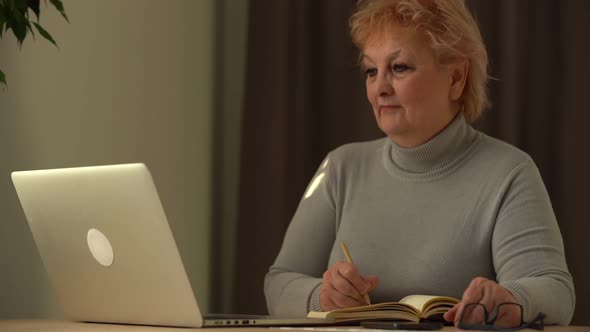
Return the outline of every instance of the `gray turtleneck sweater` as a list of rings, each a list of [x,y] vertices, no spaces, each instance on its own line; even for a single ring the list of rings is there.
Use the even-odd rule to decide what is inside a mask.
[[[309,185],[288,228],[281,250],[265,279],[265,294],[269,311],[272,315],[305,316],[309,310],[319,310],[319,292],[325,270],[339,260],[345,260],[339,244],[345,241],[362,275],[375,274],[380,280],[380,285],[370,294],[373,302],[395,301],[409,294],[445,295],[460,298],[472,279],[479,276],[494,280],[511,292],[523,307],[525,320],[529,320],[539,312],[547,314],[546,323],[568,324],[573,314],[575,302],[574,286],[565,259],[562,238],[547,193],[535,164],[527,154],[507,144],[476,131],[459,115],[445,130],[425,144],[415,148],[402,148],[388,138],[345,145],[329,153]]]

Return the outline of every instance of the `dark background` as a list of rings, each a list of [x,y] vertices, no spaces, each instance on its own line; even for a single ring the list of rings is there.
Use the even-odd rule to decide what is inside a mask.
[[[303,192],[319,164],[327,152],[342,144],[381,137],[365,95],[363,78],[356,64],[358,52],[352,45],[348,32],[347,21],[354,8],[354,1],[331,0],[250,0],[247,72],[242,130],[241,179],[233,307],[232,312],[266,313],[263,291],[263,278],[278,253],[287,226]],[[492,80],[488,86],[493,105],[475,125],[479,130],[515,145],[530,154],[539,168],[549,193],[563,235],[568,265],[573,276],[577,295],[576,311],[572,324],[590,326],[590,310],[589,269],[586,263],[586,243],[589,234],[588,213],[590,177],[586,165],[590,159],[587,146],[590,118],[587,102],[590,73],[590,0],[467,0],[468,5],[477,19],[488,50]],[[221,308],[214,298],[211,309]]]

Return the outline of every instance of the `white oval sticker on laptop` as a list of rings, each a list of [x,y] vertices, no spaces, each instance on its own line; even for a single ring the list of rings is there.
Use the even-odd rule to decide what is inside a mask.
[[[107,237],[103,233],[96,229],[92,228],[87,232],[87,243],[91,253],[98,263],[104,266],[108,266],[112,265],[114,257],[113,250],[111,245]]]

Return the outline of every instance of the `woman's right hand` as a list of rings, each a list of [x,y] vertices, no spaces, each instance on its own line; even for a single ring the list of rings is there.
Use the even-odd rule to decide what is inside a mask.
[[[361,276],[355,265],[344,261],[341,261],[336,263],[323,274],[323,281],[320,292],[320,306],[323,311],[329,311],[334,309],[351,307],[365,305],[367,304],[363,296],[376,288],[379,282],[378,277],[371,275],[365,277]]]

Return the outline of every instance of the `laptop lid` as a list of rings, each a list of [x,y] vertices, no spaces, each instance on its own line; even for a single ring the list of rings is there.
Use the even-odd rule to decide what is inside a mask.
[[[203,319],[179,254],[151,175],[146,166],[140,163],[130,164],[13,172],[12,179],[41,257],[67,319],[79,321],[186,327],[262,325],[267,326],[292,325],[330,325],[335,323],[328,320],[250,316],[219,316],[212,319]]]
[[[66,318],[81,321],[198,327],[202,326],[202,318],[151,176],[145,165],[141,164],[120,165],[13,172],[12,179],[35,241],[51,282],[54,287]]]

